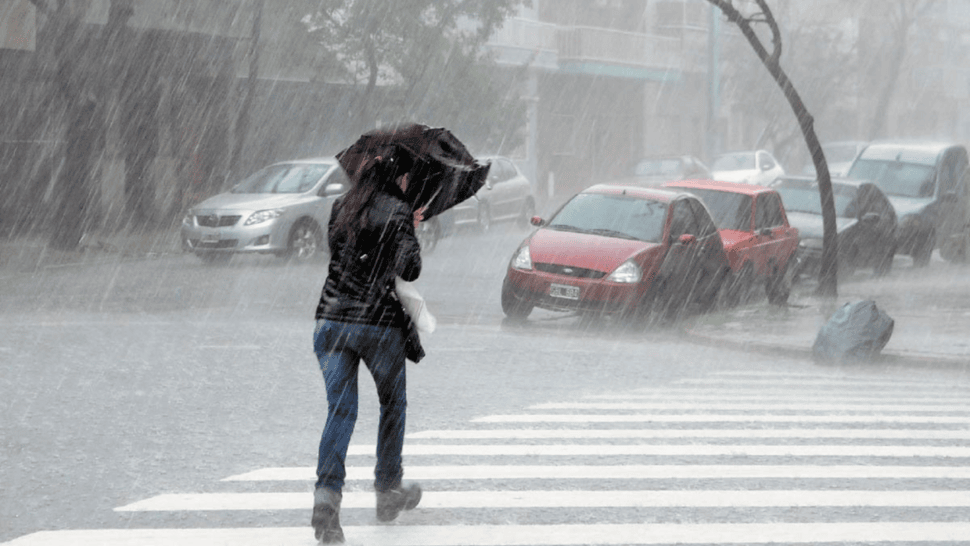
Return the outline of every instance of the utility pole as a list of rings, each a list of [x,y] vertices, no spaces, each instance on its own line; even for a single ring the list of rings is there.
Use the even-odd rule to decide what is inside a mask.
[[[720,106],[719,95],[719,78],[720,74],[719,65],[720,43],[719,39],[720,27],[719,9],[712,4],[709,9],[708,42],[708,67],[707,71],[708,81],[708,107],[706,129],[705,152],[705,160],[710,162],[719,151],[720,144],[717,118]]]

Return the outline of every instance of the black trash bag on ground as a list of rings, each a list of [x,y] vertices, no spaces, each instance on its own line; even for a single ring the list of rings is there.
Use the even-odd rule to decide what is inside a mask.
[[[888,342],[893,332],[894,320],[876,306],[873,300],[862,300],[847,303],[838,310],[820,330],[812,347],[813,355],[816,361],[826,362],[871,360],[878,355]]]

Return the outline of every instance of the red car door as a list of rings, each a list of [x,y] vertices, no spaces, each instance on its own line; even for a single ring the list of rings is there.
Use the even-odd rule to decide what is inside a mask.
[[[776,268],[780,270],[797,247],[797,236],[792,228],[788,224],[782,205],[781,199],[776,192],[760,194],[756,200],[755,221],[755,234],[756,242],[752,254],[756,274],[760,276],[766,276],[774,274]]]

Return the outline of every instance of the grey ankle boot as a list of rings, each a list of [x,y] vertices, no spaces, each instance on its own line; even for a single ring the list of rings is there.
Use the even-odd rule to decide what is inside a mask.
[[[401,486],[385,491],[377,491],[376,515],[379,521],[384,522],[388,522],[392,521],[397,517],[401,510],[410,510],[416,507],[421,500],[422,492],[421,488],[416,484],[412,484],[405,486]]]
[[[339,521],[339,514],[342,494],[322,486],[314,491],[314,504],[311,522],[315,532],[316,539],[322,544],[344,543],[344,536]]]

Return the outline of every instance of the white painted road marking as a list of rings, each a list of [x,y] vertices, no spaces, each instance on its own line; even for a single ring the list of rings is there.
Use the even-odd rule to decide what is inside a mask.
[[[855,412],[873,413],[884,412],[911,412],[915,413],[934,412],[970,412],[970,404],[883,404],[861,403],[802,403],[780,402],[776,403],[758,402],[751,403],[739,402],[672,402],[576,402],[536,404],[528,407],[529,410],[616,410],[631,411],[654,410],[701,410],[764,411]]]
[[[416,466],[407,465],[406,476],[408,480],[486,480],[509,479],[769,479],[882,479],[895,480],[918,479],[970,479],[970,466],[883,466],[861,465],[644,465],[458,465]],[[261,469],[225,478],[223,481],[296,481],[311,482],[316,479],[314,467],[280,467]],[[373,467],[347,467],[347,481],[373,481]]]
[[[922,424],[970,424],[970,416],[923,416],[901,415],[848,415],[834,413],[830,415],[773,415],[753,414],[526,414],[494,415],[475,418],[471,422],[488,423],[539,423],[543,422],[574,423],[643,422],[657,422],[668,423],[689,422],[694,423],[698,422],[805,423],[869,423]]]
[[[482,445],[478,444],[458,445],[454,444],[426,445],[405,443],[403,456],[435,456],[446,455],[487,457],[492,456],[595,456],[599,457],[627,455],[654,456],[706,456],[803,457],[970,457],[970,446],[855,445],[824,445],[696,444],[549,444],[523,445]],[[348,455],[375,455],[375,446],[353,445],[348,450]]]
[[[386,546],[530,546],[701,544],[758,544],[879,543],[918,542],[965,543],[970,535],[970,523],[960,522],[906,522],[849,523],[639,524],[503,525],[460,525],[428,526],[389,525],[379,526],[344,526],[347,543]],[[316,544],[309,526],[275,528],[86,530],[76,531],[48,531],[31,534],[5,544],[11,546],[102,546],[106,545],[149,546],[311,546]]]
[[[659,508],[678,507],[688,508],[757,507],[882,507],[961,508],[970,507],[970,491],[932,490],[888,490],[882,491],[852,490],[682,490],[594,491],[560,490],[517,491],[424,491],[420,505],[422,509],[569,508],[602,508],[625,507]],[[313,495],[309,492],[294,493],[226,493],[164,494],[116,508],[118,512],[174,511],[220,511],[313,509]],[[374,509],[376,495],[372,492],[343,491],[341,509]]]
[[[626,428],[622,429],[495,429],[473,430],[431,430],[408,434],[408,439],[445,439],[449,440],[490,439],[602,439],[713,438],[803,438],[810,439],[829,438],[852,439],[901,439],[970,440],[970,429],[867,429],[847,428],[833,429],[811,428],[755,429],[714,429]]]

